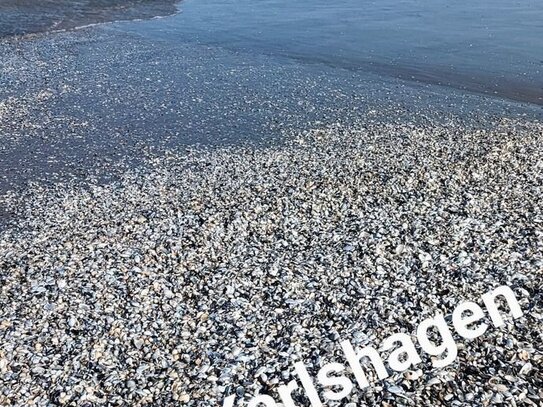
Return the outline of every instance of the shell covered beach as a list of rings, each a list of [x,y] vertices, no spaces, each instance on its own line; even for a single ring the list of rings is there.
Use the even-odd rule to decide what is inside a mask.
[[[228,406],[269,407],[317,407],[304,385],[292,392],[290,405],[280,399],[281,386],[301,379],[293,366],[302,361],[312,379],[331,361],[345,364],[344,376],[354,386],[340,402],[323,399],[329,387],[315,386],[324,406],[364,407],[423,406],[543,406],[543,145],[541,9],[529,2],[477,1],[462,5],[386,0],[361,4],[355,0],[261,1],[188,0],[175,7],[171,1],[89,1],[43,2],[45,12],[30,1],[10,1],[0,6],[0,65],[0,406]],[[348,340],[356,349],[375,348],[386,362],[394,353],[381,347],[385,339],[399,332],[410,338],[421,361],[399,372],[387,361],[385,380],[365,364],[369,387],[360,389],[340,344]],[[523,315],[507,316],[506,303],[498,301],[506,324],[497,326],[487,312],[477,323],[489,325],[484,335],[468,340],[453,328],[455,307],[469,300],[483,306],[482,295],[504,285],[512,289]],[[458,349],[454,362],[438,369],[415,333],[421,322],[442,313]],[[168,16],[161,19],[117,23],[112,20]],[[439,344],[439,332],[432,331],[430,338]],[[80,27],[107,21],[107,25]]]
[[[363,392],[355,390],[342,406],[433,406],[540,405],[543,397],[542,302],[542,125],[536,121],[504,120],[491,124],[487,130],[466,129],[455,124],[360,124],[351,128],[333,127],[305,132],[276,147],[230,147],[173,152],[149,161],[146,170],[130,170],[120,181],[105,185],[35,187],[23,198],[24,218],[21,229],[4,232],[0,242],[2,281],[0,323],[0,400],[3,405],[158,405],[217,406],[231,393],[242,400],[262,391],[270,394],[292,376],[292,363],[302,359],[311,370],[340,357],[339,340],[348,338],[356,346],[375,344],[393,332],[413,333],[417,323],[438,311],[447,316],[460,301],[476,299],[485,292],[504,283],[514,290],[525,315],[474,340],[460,340],[457,360],[445,369],[432,369],[429,360],[402,374],[396,373]],[[302,392],[296,396],[300,406],[308,404]]]

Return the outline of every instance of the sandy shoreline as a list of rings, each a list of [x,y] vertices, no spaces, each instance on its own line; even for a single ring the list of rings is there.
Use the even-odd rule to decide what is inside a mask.
[[[453,365],[438,371],[428,368],[428,359],[409,375],[396,374],[366,392],[354,392],[348,401],[357,405],[477,406],[504,403],[535,406],[542,401],[542,340],[543,217],[541,203],[543,184],[543,126],[535,121],[505,120],[488,125],[489,130],[472,131],[455,124],[381,124],[364,121],[351,127],[334,127],[307,132],[278,147],[229,147],[170,154],[149,161],[147,170],[131,170],[118,183],[84,188],[57,185],[49,188],[37,187],[26,197],[23,228],[1,234],[0,358],[1,404],[103,404],[217,406],[229,393],[246,400],[258,392],[271,392],[291,377],[292,361],[302,360],[314,370],[339,354],[338,338],[351,340],[359,346],[376,343],[395,329],[410,333],[417,322],[437,311],[449,312],[459,301],[473,299],[494,286],[506,284],[513,288],[525,312],[524,317],[487,333],[484,340],[466,341]],[[301,393],[296,400],[305,406]]]

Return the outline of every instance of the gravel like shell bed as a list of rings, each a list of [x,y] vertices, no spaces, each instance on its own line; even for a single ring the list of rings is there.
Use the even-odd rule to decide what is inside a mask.
[[[363,391],[354,390],[341,406],[430,406],[543,405],[542,291],[543,273],[543,126],[535,121],[503,120],[489,125],[486,130],[469,130],[455,124],[382,124],[367,122],[348,128],[334,127],[306,132],[277,147],[227,147],[170,152],[150,160],[145,170],[130,170],[121,181],[106,185],[33,187],[23,198],[14,199],[13,205],[22,205],[20,226],[0,234],[0,405],[218,406],[230,393],[246,401],[259,392],[276,396],[276,388],[293,378],[293,363],[302,359],[312,373],[325,363],[344,360],[338,343],[345,338],[357,346],[375,345],[394,332],[413,333],[420,321],[439,312],[449,315],[460,301],[475,300],[498,284],[513,287],[525,315],[472,341],[455,336],[460,350],[456,361],[445,369],[433,369],[427,359],[406,374],[395,374]],[[296,395],[299,405],[308,405],[303,392]]]

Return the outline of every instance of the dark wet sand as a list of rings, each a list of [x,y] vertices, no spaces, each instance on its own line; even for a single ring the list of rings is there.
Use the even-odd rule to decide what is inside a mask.
[[[177,0],[42,0],[38,1],[32,0],[3,0],[0,4],[0,37],[59,30],[66,30],[87,25],[122,20],[144,19],[159,16],[166,16],[175,13]]]

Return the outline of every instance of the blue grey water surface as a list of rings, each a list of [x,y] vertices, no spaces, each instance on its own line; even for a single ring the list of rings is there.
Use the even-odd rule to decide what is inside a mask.
[[[189,41],[223,47],[233,50],[284,56],[308,63],[320,63],[343,68],[372,72],[421,82],[444,85],[521,101],[543,104],[543,3],[539,0],[336,0],[187,0],[179,4],[180,14],[163,20],[123,25],[124,29],[168,41]]]

